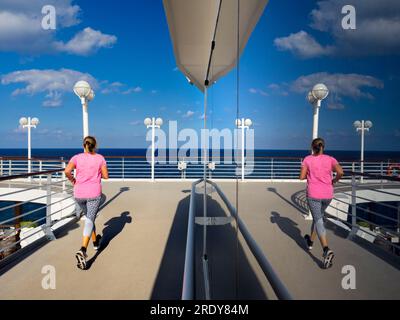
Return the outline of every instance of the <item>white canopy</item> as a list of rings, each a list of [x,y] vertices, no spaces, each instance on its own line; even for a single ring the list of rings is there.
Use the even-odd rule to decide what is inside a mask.
[[[240,55],[245,47],[252,32],[269,0],[163,0],[165,10],[177,65],[187,78],[203,92],[205,87],[205,80],[209,80],[210,85],[230,71],[236,65],[238,50]],[[240,14],[240,30],[238,30],[238,10]],[[212,53],[212,44],[214,40],[215,48]]]

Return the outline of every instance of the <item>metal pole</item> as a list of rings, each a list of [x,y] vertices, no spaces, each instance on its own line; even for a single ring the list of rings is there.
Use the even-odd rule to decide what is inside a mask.
[[[49,240],[55,240],[55,237],[52,231],[51,230],[51,220],[52,222],[51,213],[51,174],[47,174],[46,197],[46,227],[45,231],[46,235]]]
[[[155,177],[154,172],[155,154],[155,119],[153,116],[152,121],[152,154],[151,171],[151,181],[154,182]]]
[[[39,172],[43,171],[42,170],[42,160],[39,160]],[[42,181],[42,175],[39,175],[39,185],[41,185]]]
[[[354,174],[353,173],[352,178],[351,187],[352,185],[351,194],[351,199],[352,219],[352,227],[349,237],[354,237],[357,231],[357,221],[356,216],[357,212],[356,203],[356,178]]]
[[[86,98],[82,97],[84,98],[81,98],[82,107],[83,117],[83,138],[87,137],[89,135],[89,131],[88,114],[88,106]]]
[[[245,126],[244,122],[245,120],[246,119],[242,118],[241,128],[242,130],[242,135],[241,139],[242,145],[242,177],[242,183],[244,180],[244,166],[245,154],[244,145],[245,141],[244,136],[245,130]]]
[[[31,119],[32,118],[28,117],[28,126],[27,124],[28,132],[28,173],[31,173],[31,141]]]
[[[66,180],[65,172],[64,170],[62,173],[62,181],[63,179],[62,186],[62,192],[65,193],[66,191],[66,183],[65,179]],[[65,163],[65,161],[63,161],[63,157],[61,158],[62,160],[62,167],[65,171],[66,164]]]
[[[271,158],[271,180],[273,180],[274,174],[274,160],[275,159]]]
[[[364,138],[365,126],[365,122],[363,119],[361,122],[361,169],[361,173],[364,173]],[[363,181],[363,177],[362,175],[360,179],[362,183]]]
[[[206,182],[207,161],[207,146],[205,140],[204,143],[204,149],[203,170],[203,179],[204,179],[203,183],[204,187],[203,202],[203,213],[204,221],[206,221],[207,213],[207,197],[206,188],[207,180]],[[207,251],[206,247],[207,243],[206,241],[207,233],[206,234],[207,229],[206,222],[203,227],[203,258],[207,256]],[[206,120],[207,100],[207,96],[208,92],[207,91],[208,87],[205,87],[204,96],[204,131],[206,128],[206,124],[207,126]],[[204,134],[205,136],[205,131]]]
[[[122,178],[124,182],[125,175],[124,172],[125,168],[124,161],[125,163],[124,158],[123,156],[122,159]]]
[[[318,100],[316,105],[314,105],[313,123],[313,139],[319,138],[318,137],[318,131],[319,113],[319,109],[321,105],[321,101],[319,100]]]

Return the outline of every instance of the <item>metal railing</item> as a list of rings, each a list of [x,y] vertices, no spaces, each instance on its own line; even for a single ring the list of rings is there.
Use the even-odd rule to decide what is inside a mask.
[[[245,171],[245,179],[284,180],[297,180],[300,172],[302,160],[301,158],[278,158],[258,157],[253,160],[246,162]],[[151,179],[151,164],[143,157],[106,157],[107,162],[111,179]],[[201,159],[185,159],[187,169],[179,170],[178,161],[174,162],[170,162],[162,160],[155,163],[155,179],[199,179],[203,177],[203,164]],[[207,169],[207,177],[210,179],[235,179],[241,176],[241,164],[229,160],[223,163],[216,162],[214,170]],[[364,172],[367,173],[384,175],[390,163],[386,161],[378,162],[364,162]],[[345,161],[340,163],[345,170],[358,171],[361,169],[361,163],[357,161]]]
[[[345,176],[350,177],[351,183],[340,183],[335,190],[335,195],[330,206],[339,213],[333,218],[337,219],[340,213],[343,218],[338,220],[350,229],[349,238],[359,237],[368,238],[370,242],[381,245],[386,244],[390,249],[390,251],[400,255],[400,178],[391,176],[357,172],[351,171],[345,171]],[[360,183],[361,176],[368,181],[385,181],[385,183]],[[327,214],[332,217],[328,207]],[[341,209],[338,204],[343,204]]]
[[[297,180],[300,173],[302,158],[278,157],[254,157],[254,159],[245,161],[245,179],[250,180]],[[137,179],[151,179],[151,163],[147,161],[145,156],[105,156],[108,167],[110,179],[120,179],[124,180]],[[179,159],[179,161],[168,161],[168,158],[159,157],[155,165],[155,178],[159,180],[166,179],[196,180],[203,177],[203,166],[202,159],[198,158],[191,158]],[[224,162],[215,162],[215,170],[207,169],[207,177],[210,179],[235,179],[241,176],[241,163],[232,158],[223,158]],[[25,158],[9,157],[0,157],[0,176],[28,172],[29,160]],[[66,161],[62,159],[38,159],[31,159],[32,172],[37,171],[42,171],[61,168],[65,167]],[[370,162],[365,160],[363,168],[365,173],[374,174],[385,175],[391,163],[388,161]],[[340,163],[345,170],[350,171],[360,171],[362,166],[360,161],[344,161]],[[185,169],[180,169],[179,164],[180,160],[185,162]],[[210,161],[214,161],[211,157]]]
[[[232,217],[236,219],[238,227],[250,250],[256,259],[263,272],[276,295],[278,299],[291,300],[292,298],[284,283],[280,279],[264,254],[262,250],[254,239],[241,218],[237,215],[237,211],[231,204],[225,195],[216,183],[210,180],[206,180],[207,183],[213,186],[227,207]],[[193,300],[195,297],[195,243],[194,239],[195,217],[195,197],[196,193],[195,188],[204,179],[200,179],[192,184],[190,200],[189,211],[186,247],[184,272],[183,279],[182,300]]]
[[[55,169],[45,171],[5,176],[0,176],[0,186],[5,192],[0,193],[0,202],[6,201],[12,203],[0,208],[0,216],[4,213],[8,213],[10,217],[0,221],[0,226],[2,233],[0,236],[0,260],[10,257],[20,249],[33,243],[45,237],[50,240],[55,239],[53,232],[56,225],[65,220],[77,216],[76,205],[71,191],[72,187],[65,184],[66,180],[62,169]],[[35,203],[37,207],[26,212],[22,211],[23,205]],[[44,183],[38,183],[37,177],[45,177]],[[10,189],[11,182],[13,187],[9,193],[4,189]],[[28,225],[25,228],[24,222]]]

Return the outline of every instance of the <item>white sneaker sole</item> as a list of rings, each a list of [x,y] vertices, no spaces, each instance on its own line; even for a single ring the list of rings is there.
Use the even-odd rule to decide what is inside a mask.
[[[331,267],[332,267],[333,263],[332,260],[333,262],[334,255],[333,251],[329,251],[327,255],[324,258],[324,268],[327,269]]]
[[[85,270],[86,268],[86,259],[82,253],[83,252],[79,251],[75,254],[75,256],[77,260],[77,267],[82,270]]]

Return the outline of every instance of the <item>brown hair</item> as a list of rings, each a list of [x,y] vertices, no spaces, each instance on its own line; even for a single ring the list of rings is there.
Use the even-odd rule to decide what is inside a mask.
[[[323,151],[325,147],[325,141],[321,138],[317,138],[313,140],[311,145],[313,152],[317,154],[321,153],[322,149]]]
[[[95,151],[97,144],[96,139],[92,136],[88,136],[84,138],[83,143],[84,148],[88,150],[91,153]]]

